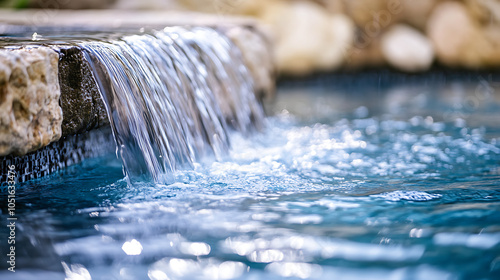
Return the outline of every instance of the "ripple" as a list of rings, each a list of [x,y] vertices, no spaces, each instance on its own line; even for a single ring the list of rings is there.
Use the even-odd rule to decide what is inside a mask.
[[[438,245],[445,246],[463,246],[480,249],[490,249],[496,246],[500,243],[500,233],[484,233],[478,234],[456,233],[450,233],[445,232],[441,233],[437,233],[433,238],[434,243]]]

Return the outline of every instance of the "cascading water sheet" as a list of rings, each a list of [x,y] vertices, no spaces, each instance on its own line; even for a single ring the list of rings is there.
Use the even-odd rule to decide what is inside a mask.
[[[201,27],[189,29],[174,27],[149,34],[126,36],[117,39],[105,41],[90,41],[80,43],[93,67],[110,119],[117,146],[117,153],[123,162],[125,173],[130,183],[139,180],[150,180],[162,184],[172,182],[171,173],[180,168],[192,168],[196,161],[211,155],[218,159],[224,156],[229,146],[228,134],[232,128],[243,133],[263,126],[264,114],[261,106],[255,98],[252,80],[239,51],[227,37],[213,29]]]

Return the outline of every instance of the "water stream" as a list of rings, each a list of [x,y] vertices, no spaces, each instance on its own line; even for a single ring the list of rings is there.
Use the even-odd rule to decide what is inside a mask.
[[[146,35],[133,35],[106,42],[94,41],[80,43],[93,67],[105,102],[118,149],[117,153],[123,162],[125,173],[129,182],[140,180],[151,180],[159,184],[173,183],[171,173],[180,168],[192,168],[196,161],[211,155],[220,160],[226,153],[229,146],[228,130],[233,129],[245,134],[250,130],[263,127],[264,113],[254,94],[252,79],[242,60],[241,54],[227,37],[213,29],[200,27],[188,29],[172,27]]]

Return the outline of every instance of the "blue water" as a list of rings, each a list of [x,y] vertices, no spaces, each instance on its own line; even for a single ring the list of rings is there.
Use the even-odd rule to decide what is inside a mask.
[[[301,88],[282,88],[275,102],[266,109],[271,114],[262,133],[247,137],[236,134],[231,136],[232,147],[229,155],[217,163],[209,158],[195,165],[195,170],[175,172],[175,183],[168,186],[144,182],[130,187],[124,179],[120,162],[111,155],[88,161],[51,176],[17,186],[17,273],[8,272],[4,261],[1,265],[0,279],[283,279],[500,279],[500,96],[494,89],[453,84],[441,87],[395,88],[356,93],[329,89]],[[6,242],[1,241],[2,256],[6,250]],[[7,236],[7,230],[2,226],[1,236]],[[2,221],[8,217],[2,208]]]

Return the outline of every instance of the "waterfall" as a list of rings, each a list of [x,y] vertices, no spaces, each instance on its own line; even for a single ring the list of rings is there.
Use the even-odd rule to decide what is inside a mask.
[[[140,35],[132,35],[97,41],[83,41],[79,43],[92,67],[107,110],[117,147],[117,154],[123,162],[124,172],[130,184],[140,180],[151,180],[156,183],[163,184],[172,182],[172,172],[181,168],[192,168],[195,162],[208,156],[214,156],[217,160],[224,156],[230,145],[229,134],[232,129],[244,133],[263,127],[264,118],[263,109],[255,97],[252,78],[243,61],[240,51],[223,33],[208,27],[185,28],[169,27],[162,30]]]

